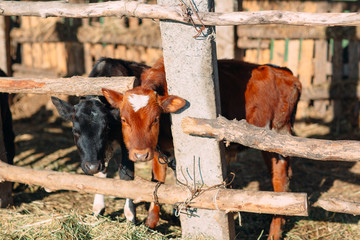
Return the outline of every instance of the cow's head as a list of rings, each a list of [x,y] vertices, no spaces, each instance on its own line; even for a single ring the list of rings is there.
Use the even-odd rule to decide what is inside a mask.
[[[104,95],[110,104],[115,108],[120,109],[122,125],[123,140],[129,152],[129,158],[134,161],[148,161],[153,159],[158,140],[159,130],[159,120],[161,113],[170,113],[178,111],[185,106],[185,100],[177,96],[171,95],[162,96],[157,94],[155,91],[138,87],[127,91],[123,94],[107,89],[102,89]]]
[[[72,129],[75,143],[81,158],[81,169],[87,174],[93,174],[104,171],[105,167],[105,160],[108,154],[109,140],[109,126],[111,118],[115,117],[119,118],[119,111],[110,110],[110,106],[106,106],[106,104],[100,101],[98,97],[83,100],[75,105],[68,103],[55,97],[51,97],[53,103],[56,107],[59,113],[62,118],[73,123],[73,127]]]

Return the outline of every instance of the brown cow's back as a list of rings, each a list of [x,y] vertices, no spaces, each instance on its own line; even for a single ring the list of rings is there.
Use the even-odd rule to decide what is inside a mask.
[[[160,57],[156,62],[151,68],[144,71],[141,76],[140,83],[143,88],[150,89],[156,91],[159,95],[164,96],[168,95],[166,78],[165,74],[165,70],[164,66],[163,57]]]
[[[252,77],[249,82],[245,93],[246,103],[246,118],[248,122],[257,126],[262,127],[268,126],[272,129],[286,133],[290,133],[293,120],[296,110],[297,103],[300,96],[301,88],[301,82],[287,69],[263,65],[253,70]]]
[[[259,65],[236,60],[219,60],[218,63],[219,78],[219,82],[221,105],[221,115],[231,120],[234,119],[240,120],[241,119],[245,119],[245,93],[248,82],[251,76],[251,71]]]
[[[296,111],[296,104],[300,96],[301,88],[301,82],[286,68],[282,68],[273,66],[253,64],[236,60],[218,60],[221,109],[222,115],[228,119],[245,119],[252,124],[260,127],[264,127],[268,124],[271,129],[290,131],[293,115]]]
[[[237,60],[228,60],[224,59],[218,61],[220,98],[221,100],[221,115],[231,120],[234,119],[240,120],[245,118],[250,123],[260,127],[264,127],[269,123],[269,127],[279,130],[283,130],[289,133],[292,123],[291,114],[296,112],[296,104],[300,95],[301,85],[298,79],[292,75],[291,71],[287,69],[273,66],[253,64]],[[161,57],[155,65],[155,68],[145,71],[142,77],[142,83],[152,89],[159,88],[163,91],[158,94],[167,94],[165,75],[163,61]],[[169,114],[162,114],[161,119],[159,141],[159,145],[161,149],[172,156],[172,139],[170,127],[170,119]],[[156,81],[147,81],[156,79]],[[151,87],[152,84],[157,87]]]

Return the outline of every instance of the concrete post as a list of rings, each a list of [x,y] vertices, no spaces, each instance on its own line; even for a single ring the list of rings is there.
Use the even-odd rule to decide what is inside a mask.
[[[195,137],[184,134],[181,129],[181,120],[186,116],[209,118],[215,118],[220,110],[217,66],[214,27],[205,28],[201,37],[193,38],[197,33],[191,24],[176,23],[171,21],[161,21],[160,25],[166,74],[168,85],[169,94],[180,96],[188,101],[188,108],[180,113],[172,115],[172,133],[174,138],[175,154],[177,165],[177,178],[184,183],[192,186],[195,179],[197,185],[204,183],[204,187],[222,183],[226,171],[223,163],[224,157],[220,145],[216,140],[212,139]],[[180,215],[183,237],[200,234],[218,239],[233,239],[234,231],[232,214],[228,215],[224,212],[198,209],[193,209],[196,216]],[[209,0],[193,0],[198,11],[208,11],[213,8],[213,2]],[[178,5],[179,0],[159,0],[157,4]],[[189,4],[188,0],[183,2]]]

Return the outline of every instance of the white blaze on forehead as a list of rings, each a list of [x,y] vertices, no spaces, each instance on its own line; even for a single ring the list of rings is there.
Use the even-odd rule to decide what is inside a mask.
[[[140,109],[144,107],[148,104],[149,98],[150,97],[146,95],[142,95],[132,94],[128,97],[128,99],[130,103],[133,108],[134,111],[136,112]]]

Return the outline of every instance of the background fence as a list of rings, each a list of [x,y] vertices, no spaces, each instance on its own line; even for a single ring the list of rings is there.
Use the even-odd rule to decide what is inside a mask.
[[[161,54],[161,43],[159,26],[151,20],[142,20],[134,18],[116,18],[112,17],[104,18],[78,20],[80,19],[65,19],[55,18],[43,19],[36,17],[28,17],[24,16],[20,18],[20,27],[12,29],[11,38],[13,44],[19,52],[17,56],[17,60],[18,64],[13,65],[14,76],[32,75],[36,75],[40,72],[44,75],[50,75],[67,76],[88,74],[97,59],[104,57],[120,58],[134,61],[143,62],[150,65],[154,63]]]
[[[357,94],[359,75],[359,32],[358,27],[317,27],[274,25],[256,26],[236,26],[236,40],[235,57],[246,61],[264,64],[269,63],[281,66],[287,66],[298,76],[303,85],[304,93],[298,108],[297,119],[302,121],[315,120],[325,125],[329,125],[334,132],[340,133],[353,131],[359,127],[359,106]],[[158,23],[153,20],[128,17],[122,18],[109,17],[85,19],[22,17],[12,17],[11,41],[14,76],[68,76],[88,74],[96,60],[101,57],[113,57],[142,62],[151,65],[162,54],[160,32]],[[358,2],[298,1],[259,1],[245,0],[238,3],[239,9],[247,11],[272,10],[280,10],[310,12],[357,12],[359,8]],[[319,89],[329,95],[325,98],[318,95],[307,96],[306,92],[312,92]],[[340,89],[344,94],[339,94]]]

